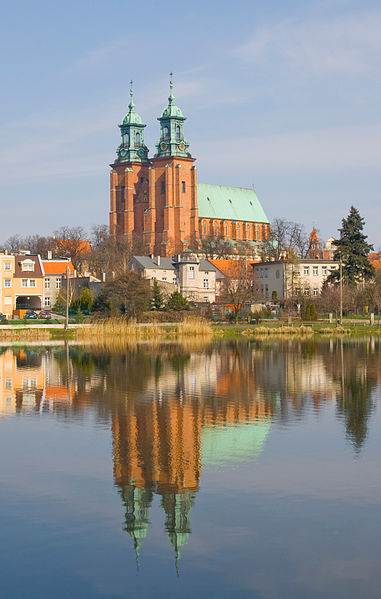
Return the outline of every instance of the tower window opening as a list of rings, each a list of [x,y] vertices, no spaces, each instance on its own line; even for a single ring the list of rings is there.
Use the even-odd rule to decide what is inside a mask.
[[[164,136],[165,138],[169,137],[169,129],[166,125],[164,128]]]
[[[161,184],[161,193],[164,194],[165,192],[165,181],[162,181]]]
[[[177,125],[176,128],[176,140],[179,141],[180,139],[180,126]]]
[[[136,145],[139,146],[140,144],[140,133],[136,133]]]
[[[124,139],[123,141],[124,145],[129,146],[129,134],[127,133],[124,134]]]
[[[186,189],[186,185],[185,181],[182,181],[182,193],[185,193]]]

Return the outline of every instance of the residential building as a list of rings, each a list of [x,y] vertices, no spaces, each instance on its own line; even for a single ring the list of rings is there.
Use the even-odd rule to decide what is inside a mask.
[[[325,281],[331,272],[339,267],[339,262],[333,260],[311,259],[307,258],[305,259],[291,259],[269,262],[261,262],[253,265],[255,278],[255,289],[259,298],[266,300],[270,300],[275,297],[280,300],[288,299],[301,296],[311,297],[315,297],[319,295]]]
[[[14,256],[6,254],[0,254],[0,313],[4,314],[9,320],[12,316],[14,307],[14,289],[13,278],[15,270],[15,260]]]
[[[69,278],[74,278],[75,274],[74,268],[70,258],[61,258],[59,259],[54,259],[42,260],[42,262],[44,273],[44,307],[48,309],[54,306],[56,302],[61,289],[64,285],[67,274],[67,269],[69,269]]]
[[[44,272],[42,262],[39,255],[33,255],[25,253],[14,256],[15,264],[13,279],[12,283],[14,288],[13,291],[15,306],[16,310],[39,310],[43,308],[44,304]]]
[[[200,259],[196,256],[190,254],[183,256],[176,256],[172,258],[157,256],[133,256],[130,261],[129,266],[131,269],[142,273],[144,278],[164,283],[164,287],[171,291],[178,290],[186,297],[190,300],[198,302],[207,302],[211,303],[215,301],[216,293],[216,269],[208,260]]]
[[[150,158],[144,140],[144,130],[146,126],[136,111],[131,87],[129,110],[120,127],[121,143],[117,149],[117,158],[111,166],[110,189],[110,230],[112,234],[123,234],[131,243],[132,247],[139,247],[144,255],[154,254],[166,257],[183,253],[191,243],[193,248],[201,238],[213,237],[231,241],[233,245],[243,241],[253,246],[253,254],[262,240],[267,239],[271,228],[268,219],[254,190],[197,183],[197,174],[194,157],[190,154],[189,145],[184,135],[184,115],[176,104],[171,80],[168,104],[158,119],[160,123],[160,136],[154,157]]]

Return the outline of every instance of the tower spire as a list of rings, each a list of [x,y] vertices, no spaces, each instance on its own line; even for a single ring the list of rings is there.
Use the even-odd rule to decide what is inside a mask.
[[[173,72],[170,72],[170,94],[168,99],[169,103],[169,105],[173,105],[175,102],[175,98],[173,94]]]
[[[130,97],[129,110],[130,114],[131,112],[135,112],[135,105],[133,101],[133,81],[131,78],[130,83]]]
[[[170,72],[170,93],[168,99],[168,105],[163,111],[161,115],[158,119],[161,125],[160,138],[156,145],[157,151],[154,157],[175,156],[191,158],[189,150],[189,145],[184,136],[184,121],[186,120],[180,108],[176,105],[173,90],[173,72]]]

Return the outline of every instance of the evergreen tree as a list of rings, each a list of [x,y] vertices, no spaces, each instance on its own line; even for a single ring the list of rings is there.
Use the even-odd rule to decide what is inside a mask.
[[[178,291],[174,291],[171,295],[166,304],[166,310],[174,310],[178,311],[183,310],[189,310],[189,304],[186,298]]]
[[[373,246],[367,243],[367,236],[363,234],[364,220],[356,209],[352,206],[347,218],[342,220],[342,227],[339,229],[340,233],[340,239],[334,240],[334,244],[337,248],[333,259],[342,261],[343,280],[352,285],[364,280],[368,280],[374,277],[375,271],[369,260],[369,252],[373,250]],[[327,279],[328,282],[337,282],[340,277],[340,273],[337,268]]]
[[[158,280],[154,280],[152,288],[152,292],[150,304],[150,309],[153,310],[162,310],[164,306],[163,296],[159,285],[157,281]]]

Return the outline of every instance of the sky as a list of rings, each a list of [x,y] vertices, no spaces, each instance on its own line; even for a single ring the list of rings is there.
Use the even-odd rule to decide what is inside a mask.
[[[352,203],[366,220],[365,231],[377,250],[381,245],[379,230],[381,177],[381,34],[381,7],[378,0],[244,0],[194,0],[190,3],[166,0],[66,0],[62,2],[21,0],[17,3],[3,0],[0,24],[1,75],[0,102],[0,244],[13,234],[50,234],[63,225],[90,227],[108,222],[109,198],[109,173],[120,138],[118,126],[128,110],[130,78],[134,83],[136,109],[146,124],[145,142],[153,156],[159,135],[158,117],[167,103],[170,71],[174,73],[176,101],[186,115],[185,134],[197,164],[199,182],[246,187],[253,186],[270,220],[277,217],[303,223],[308,231],[317,226],[323,240],[335,234]]]

